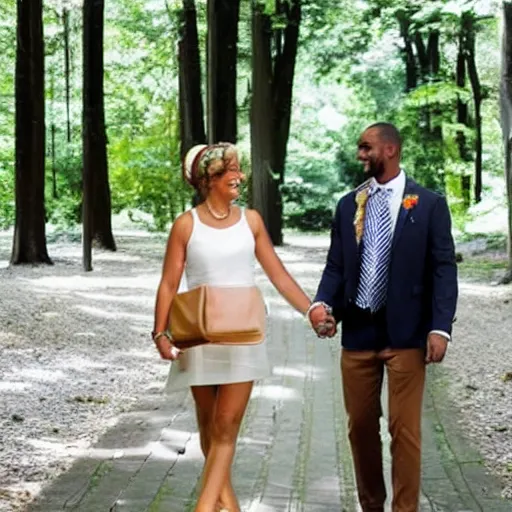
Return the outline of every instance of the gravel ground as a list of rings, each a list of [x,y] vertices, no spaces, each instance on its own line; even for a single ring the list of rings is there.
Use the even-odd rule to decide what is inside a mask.
[[[138,397],[152,387],[161,387],[169,366],[159,359],[148,336],[152,326],[152,311],[164,244],[163,239],[140,234],[133,236],[121,236],[117,239],[119,247],[118,253],[95,253],[94,258],[94,272],[85,275],[81,268],[81,247],[76,243],[49,243],[49,251],[55,266],[4,268],[0,270],[0,432],[0,510],[19,510],[41,487],[63,470],[108,428],[114,424],[119,413],[129,408]],[[0,261],[9,258],[11,237],[0,235]]]
[[[48,245],[55,266],[8,268],[12,237],[9,233],[0,234],[0,432],[0,511],[18,511],[47,483],[65,469],[116,421],[116,416],[149,390],[162,388],[168,368],[167,363],[160,361],[148,337],[152,324],[152,312],[165,241],[163,237],[140,232],[116,233],[117,253],[96,252],[93,257],[94,272],[86,274],[81,269],[81,248],[77,242],[57,241]],[[454,340],[444,366],[449,374],[449,395],[462,411],[461,429],[471,437],[485,456],[490,468],[501,476],[505,485],[504,494],[512,497],[512,361],[510,356],[512,324],[510,312],[511,287],[495,287],[463,283]],[[314,290],[328,241],[326,237],[294,237],[286,237],[292,244],[279,250],[290,270],[310,292]]]
[[[454,326],[453,343],[442,366],[447,372],[449,385],[448,392],[454,406],[461,411],[460,427],[462,432],[471,439],[483,456],[489,468],[504,481],[503,496],[512,500],[512,318],[511,314],[512,286],[489,286],[462,282],[456,322]]]

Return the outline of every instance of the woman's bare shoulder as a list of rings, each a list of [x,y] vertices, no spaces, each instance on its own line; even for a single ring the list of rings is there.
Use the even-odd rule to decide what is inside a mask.
[[[246,208],[245,210],[246,216],[249,222],[253,222],[257,224],[259,224],[263,222],[262,218],[260,214],[257,209]]]
[[[187,210],[178,216],[174,221],[171,228],[171,233],[177,235],[185,240],[189,238],[193,228],[193,216],[191,210]]]
[[[245,213],[247,221],[251,229],[255,235],[259,232],[263,223],[262,217],[258,211],[250,208],[245,208]]]

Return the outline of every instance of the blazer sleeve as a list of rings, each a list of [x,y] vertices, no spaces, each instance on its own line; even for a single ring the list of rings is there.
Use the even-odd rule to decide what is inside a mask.
[[[341,222],[342,218],[341,214],[342,204],[342,200],[338,204],[335,215],[332,222],[330,240],[330,245],[327,256],[326,262],[314,301],[322,301],[334,308],[336,307],[336,300],[339,296],[339,292],[341,288],[343,281],[344,270],[343,265],[342,236]]]
[[[457,268],[454,243],[451,231],[451,220],[448,206],[444,197],[438,197],[431,214],[429,226],[430,252],[432,275],[432,319],[431,330],[439,330],[451,334],[456,308],[458,293]]]

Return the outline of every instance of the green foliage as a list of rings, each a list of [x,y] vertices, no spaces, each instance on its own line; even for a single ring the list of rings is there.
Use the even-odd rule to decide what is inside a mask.
[[[77,223],[81,222],[82,168],[81,148],[77,143],[67,148],[67,154],[59,155],[54,162],[48,159],[46,165],[45,201],[47,221],[61,228],[68,228],[73,226]],[[55,173],[55,185],[54,183],[53,170]],[[54,198],[54,186],[56,191],[56,195]]]
[[[0,3],[0,126],[0,230],[10,227],[14,222],[15,211],[14,206],[14,140],[13,136],[14,116],[14,67],[16,32],[15,27],[16,5],[14,1],[10,0]]]
[[[284,203],[284,208],[283,217],[286,227],[291,228],[298,229],[302,231],[320,231],[328,229],[331,225],[335,203],[334,195],[325,188],[313,185],[310,183],[305,183],[299,179],[289,179],[282,185],[281,190]]]
[[[493,6],[482,9],[483,1],[368,0],[364,2],[317,0],[302,2],[301,39],[294,88],[294,104],[283,193],[285,225],[304,230],[326,229],[330,225],[333,209],[339,196],[365,179],[356,156],[357,139],[366,126],[377,121],[394,121],[404,136],[403,165],[407,173],[426,186],[447,193],[457,227],[462,230],[467,219],[467,180],[473,178],[473,161],[462,160],[457,142],[457,132],[463,132],[471,154],[475,139],[475,129],[457,124],[456,103],[459,98],[469,105],[470,121],[474,116],[470,86],[460,89],[454,84],[458,38],[462,16],[471,17],[476,24],[478,70],[485,95],[483,105],[484,172],[502,176],[503,158],[498,106],[499,39],[497,19],[478,20],[478,15],[492,13]],[[177,106],[178,82],[177,45],[182,5],[181,1],[119,0],[106,3],[105,46],[105,99],[112,206],[114,210],[139,210],[154,216],[151,228],[164,229],[190,202],[192,192],[181,179]],[[64,31],[61,0],[46,0],[44,7],[46,70],[47,155],[46,198],[47,221],[68,228],[81,220],[81,161],[82,15],[79,1],[65,2],[69,9],[71,64],[70,77],[71,144],[67,140],[66,96],[64,74]],[[0,3],[0,113],[0,228],[8,227],[14,222],[14,75],[16,32],[16,2],[7,0]],[[420,33],[425,43],[431,30],[440,33],[441,69],[437,77],[427,77],[425,83],[406,94],[405,89],[405,69],[399,19],[408,19],[411,34]],[[250,26],[251,4],[241,3],[238,84],[240,146],[248,147],[251,62]],[[197,1],[198,26],[204,66],[206,31],[206,1]],[[282,20],[275,13],[275,1],[256,0],[272,18],[274,29],[282,28]],[[53,197],[53,169],[55,168],[57,195]],[[247,186],[239,202],[247,203]],[[242,164],[250,179],[248,161]]]
[[[139,209],[153,216],[156,229],[163,230],[184,208],[191,198],[191,191],[185,186],[181,174],[179,147],[177,108],[176,102],[168,104],[166,115],[160,115],[152,124],[147,126],[144,134],[134,134],[128,129],[110,145],[109,154],[113,211],[134,208]]]
[[[14,190],[14,173],[13,162],[8,163],[7,159],[4,155],[0,154],[0,229],[5,229],[14,224],[15,211]]]

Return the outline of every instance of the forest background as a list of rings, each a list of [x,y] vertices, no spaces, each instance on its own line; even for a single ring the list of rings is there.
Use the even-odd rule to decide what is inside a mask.
[[[367,0],[355,1],[301,0],[253,1],[93,0],[4,0],[0,6],[0,228],[14,228],[12,263],[52,262],[46,251],[46,238],[64,235],[78,237],[84,219],[84,243],[115,250],[110,215],[123,212],[147,229],[162,231],[195,200],[181,177],[181,157],[192,144],[220,140],[234,141],[242,148],[244,169],[250,178],[242,201],[259,209],[276,244],[283,243],[283,228],[311,231],[328,230],[336,201],[364,178],[356,156],[356,139],[367,124],[381,120],[395,122],[405,138],[403,168],[417,181],[448,196],[458,241],[485,236],[492,246],[504,251],[511,227],[512,184],[510,166],[510,96],[508,88],[510,2],[483,0]],[[508,281],[512,267],[510,256],[490,263]],[[84,252],[85,268],[90,270],[90,246]]]

